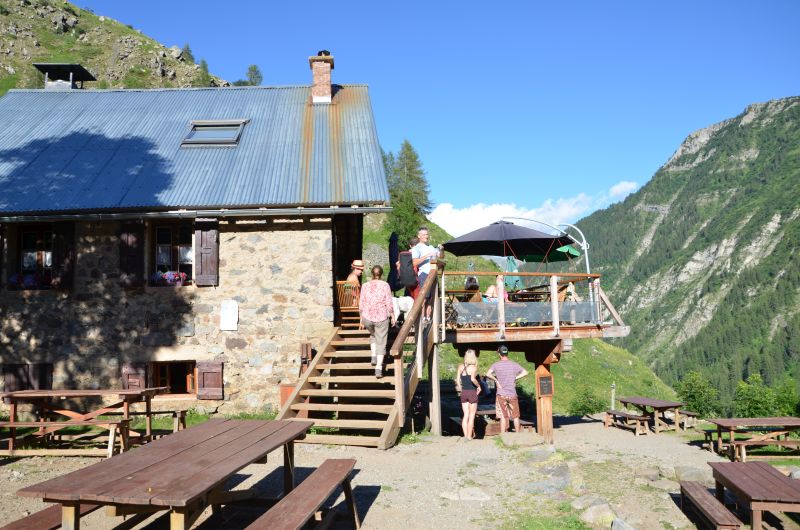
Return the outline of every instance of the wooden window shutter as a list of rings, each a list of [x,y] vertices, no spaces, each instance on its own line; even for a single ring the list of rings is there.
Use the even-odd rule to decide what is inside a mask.
[[[29,389],[30,385],[28,365],[24,364],[14,364],[4,363],[2,369],[4,384],[4,392],[11,392]],[[6,404],[10,403],[9,399],[5,399]]]
[[[57,288],[68,289],[72,287],[76,254],[75,251],[75,223],[71,222],[63,222],[54,224],[53,275],[52,285]]]
[[[144,285],[145,275],[144,261],[145,249],[144,225],[141,223],[127,223],[122,225],[119,236],[120,244],[119,250],[120,270],[120,284],[126,287],[139,287]]]
[[[4,283],[4,277],[11,271],[4,271],[4,267],[6,248],[5,239],[6,239],[4,234],[5,230],[5,226],[0,224],[0,288]]]
[[[197,369],[197,398],[207,400],[220,400],[224,398],[223,383],[223,363],[211,361],[197,361],[196,365]]]
[[[122,368],[122,385],[123,389],[142,389],[147,388],[147,379],[148,363],[140,362],[133,362],[129,363],[123,363]]]
[[[200,286],[215,286],[219,285],[219,232],[217,219],[197,219],[195,223],[195,285]]]

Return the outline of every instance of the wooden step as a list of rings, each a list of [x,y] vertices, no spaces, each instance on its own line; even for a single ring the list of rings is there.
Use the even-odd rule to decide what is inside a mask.
[[[296,442],[301,443],[307,443],[356,446],[377,447],[380,437],[364,436],[332,435],[318,434],[307,434],[303,439]]]
[[[369,348],[369,338],[360,338],[349,338],[345,340],[335,340],[330,342],[331,345],[338,348],[356,347],[360,347]]]
[[[386,424],[386,420],[372,420],[350,419],[320,419],[314,418],[314,427],[319,427],[345,429],[359,429],[382,430]],[[289,420],[304,421],[308,421],[307,419],[295,418],[288,418]]]
[[[389,377],[385,377],[378,379],[373,375],[338,376],[313,376],[308,378],[309,381],[315,383],[361,383],[384,384],[394,385],[394,378]]]
[[[347,330],[339,330],[339,337],[369,337],[369,331],[365,330],[357,330],[349,329]]]
[[[351,350],[343,349],[341,350],[331,351],[324,353],[325,357],[333,358],[350,357],[362,357],[369,358],[371,357],[371,353],[369,349],[363,350]]]
[[[300,396],[343,397],[378,398],[393,398],[397,395],[394,390],[353,390],[335,389],[331,390],[315,389],[300,390]]]
[[[369,362],[362,363],[356,362],[340,362],[342,363],[319,364],[315,367],[320,370],[369,370],[373,371],[375,367]],[[383,369],[384,373],[394,370],[394,363],[392,362],[385,365]]]
[[[335,403],[331,404],[313,403],[298,403],[290,405],[292,410],[326,411],[337,412],[366,412],[380,414],[390,414],[394,407],[390,405],[356,404],[345,404]]]

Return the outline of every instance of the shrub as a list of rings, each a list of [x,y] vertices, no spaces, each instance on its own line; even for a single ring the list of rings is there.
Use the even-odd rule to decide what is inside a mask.
[[[734,401],[735,414],[739,417],[767,417],[779,414],[779,408],[775,393],[772,389],[766,386],[759,374],[753,374],[748,377],[747,382],[741,381],[738,384],[735,392]]]
[[[605,410],[606,406],[605,401],[590,390],[589,388],[583,387],[578,390],[575,396],[568,405],[568,414],[575,416],[584,416]]]
[[[797,382],[792,378],[787,376],[774,389],[777,407],[779,416],[797,416],[800,412],[800,396],[798,395]]]
[[[697,371],[689,371],[676,386],[676,390],[681,400],[685,403],[685,407],[690,410],[697,413],[701,418],[713,417],[718,413],[719,397],[719,392],[704,375]]]

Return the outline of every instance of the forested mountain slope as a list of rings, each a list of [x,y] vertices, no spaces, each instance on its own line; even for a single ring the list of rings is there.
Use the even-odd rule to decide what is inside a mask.
[[[0,96],[12,88],[43,88],[43,79],[31,64],[36,62],[69,63],[80,63],[97,78],[98,82],[87,84],[87,88],[142,88],[200,86],[225,86],[227,82],[211,76],[178,48],[168,48],[127,25],[60,0],[0,0]]]
[[[621,344],[645,359],[666,382],[673,385],[687,370],[698,369],[711,378],[728,404],[738,380],[759,372],[770,385],[787,376],[800,377],[800,96],[750,105],[740,116],[692,133],[647,184],[624,201],[579,221],[592,245],[591,255],[594,271],[604,274],[602,282],[633,332]]]

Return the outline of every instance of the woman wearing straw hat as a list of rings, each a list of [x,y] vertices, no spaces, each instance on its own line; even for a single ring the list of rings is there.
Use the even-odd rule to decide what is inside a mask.
[[[365,267],[363,260],[357,259],[351,263],[351,271],[346,280],[349,283],[359,286],[361,282],[360,283],[360,278],[363,271]]]

